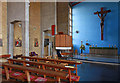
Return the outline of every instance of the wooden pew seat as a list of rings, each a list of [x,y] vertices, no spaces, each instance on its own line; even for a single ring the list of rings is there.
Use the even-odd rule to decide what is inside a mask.
[[[12,55],[8,54],[6,55],[0,55],[0,58],[8,58]]]
[[[6,80],[6,79],[2,77],[2,82],[0,83],[22,83],[19,81],[14,80],[16,79],[12,79]]]
[[[12,70],[12,71],[9,70],[10,77],[16,79],[14,80],[18,79],[16,80],[21,80],[22,82],[27,81],[27,77],[25,73],[26,72],[17,72]],[[39,76],[33,75],[31,73],[30,77],[31,81],[35,81]],[[54,79],[46,77],[47,81],[56,81],[58,80]],[[4,69],[2,69],[2,74],[6,75],[4,74],[6,74]],[[19,74],[21,75],[17,75],[17,74]],[[16,74],[15,76],[15,72]],[[41,78],[43,78],[42,76]],[[45,79],[45,78],[44,77],[44,79]]]
[[[25,64],[29,64],[29,68],[30,67],[34,68],[38,67],[38,68],[50,71],[54,71],[66,74],[66,75],[71,74],[71,75],[75,75],[75,73],[69,73],[72,71],[76,70],[76,67],[72,66],[66,66],[59,64],[45,63],[41,62],[37,62],[24,60],[10,59],[8,59],[9,64],[14,62],[15,63],[23,63],[24,66],[26,66]],[[61,71],[62,68],[64,71]],[[63,77],[62,79],[64,79]],[[68,80],[68,79],[67,78],[67,80]],[[69,78],[69,80],[70,80],[70,79]],[[27,67],[28,67],[28,66],[27,66]]]
[[[24,81],[27,81],[27,77],[25,73],[22,73],[22,75],[19,76],[13,76],[14,73],[17,73],[12,71],[12,73],[10,73],[10,76],[11,78],[18,79],[24,82]],[[43,78],[46,79],[46,81],[57,81],[56,79],[49,78],[47,77],[48,78],[40,77],[40,76],[34,75],[32,74],[30,75],[30,80],[34,82],[37,78]],[[21,72],[20,72],[21,73]]]
[[[19,72],[12,70],[13,71],[9,70],[10,77],[15,79],[10,80],[12,79],[9,79],[8,81],[16,82],[14,81],[18,80],[21,80],[22,82],[27,81],[27,75],[26,77],[25,72]],[[34,74],[35,75],[31,74],[30,77],[31,81],[34,81],[39,77],[37,76]],[[52,78],[46,77],[46,78],[48,82],[49,83],[50,82],[54,82],[58,80]],[[5,75],[6,74],[5,69],[0,68],[1,73],[4,77]],[[16,76],[12,74],[16,74],[14,73],[21,73],[21,75]],[[42,76],[41,78],[43,78]],[[30,67],[30,66],[29,65],[29,67]],[[6,80],[6,81],[7,81],[7,80]]]
[[[32,81],[32,80],[30,80],[30,71],[32,73],[39,73],[39,74],[48,76],[52,77],[56,77],[57,78],[52,80],[51,78],[47,79],[49,78],[46,78],[48,82],[49,80],[52,81],[50,80],[54,81],[58,81],[59,79],[59,82],[61,77],[66,78],[67,78],[67,75],[63,73],[60,73],[55,71],[51,71],[40,69],[28,67],[16,65],[5,63],[3,63],[2,66],[4,66],[5,70],[6,73],[7,71],[6,76],[7,80],[9,80],[9,76],[10,77],[24,81],[25,80],[25,76],[27,76],[27,82],[29,80]],[[13,74],[17,72],[12,71],[9,75],[8,70],[8,68],[17,69],[24,71],[20,76],[14,76]],[[36,75],[35,78],[37,78],[33,80],[34,82],[39,76]],[[42,76],[41,78],[43,78]]]
[[[63,63],[64,64],[65,63],[75,65],[76,69],[76,76],[77,74],[77,65],[82,64],[82,62],[78,61],[74,61],[66,60],[54,59],[49,59],[37,57],[33,57],[23,56],[21,58],[25,59],[23,60],[30,59],[28,60],[33,59],[37,61],[37,62],[42,61],[47,61],[55,63],[53,64],[57,64],[60,63],[58,64]]]

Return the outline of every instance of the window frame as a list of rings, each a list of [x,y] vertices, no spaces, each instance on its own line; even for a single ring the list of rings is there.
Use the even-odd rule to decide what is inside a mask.
[[[72,8],[69,4],[68,9],[68,33],[71,37],[72,35]]]

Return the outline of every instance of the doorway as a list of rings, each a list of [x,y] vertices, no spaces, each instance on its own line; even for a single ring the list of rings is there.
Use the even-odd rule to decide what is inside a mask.
[[[44,56],[52,56],[52,51],[53,45],[53,41],[51,33],[51,30],[46,30],[43,32],[44,36],[43,34],[44,39],[43,37],[44,41],[44,54],[43,52]]]

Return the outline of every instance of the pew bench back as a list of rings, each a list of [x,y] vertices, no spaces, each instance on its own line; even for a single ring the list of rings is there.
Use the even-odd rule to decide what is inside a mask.
[[[24,59],[24,60],[28,59],[36,61],[35,60],[38,62],[41,61],[47,62],[45,61],[49,61],[55,64],[65,63],[70,64],[71,64],[75,65],[76,69],[76,76],[77,74],[77,65],[82,64],[82,62],[78,61],[65,60],[57,59],[49,59],[37,57],[33,57],[25,56],[20,57]]]
[[[33,65],[34,67],[37,66],[38,68],[42,67],[42,69],[47,70],[54,71],[55,71],[68,74],[69,76],[69,81],[72,81],[70,80],[71,78],[71,74],[74,75],[76,75],[70,72],[76,70],[76,67],[72,66],[66,66],[59,64],[46,63],[42,62],[37,62],[25,60],[12,59],[8,59],[9,64],[14,63],[12,62],[22,63],[24,67],[25,66],[27,65],[25,64]],[[58,70],[62,69],[66,70],[66,72],[64,71],[60,71]],[[48,70],[47,67],[50,67]],[[46,77],[45,75],[44,77]],[[55,70],[53,70],[53,69],[54,69]]]
[[[66,74],[54,71],[45,70],[41,69],[28,67],[17,65],[5,63],[2,64],[2,65],[5,69],[7,80],[10,78],[9,75],[8,68],[16,69],[24,71],[26,73],[23,75],[27,76],[27,81],[30,81],[30,73],[29,72],[35,73],[39,73],[39,74],[48,76],[53,77],[55,77],[57,81],[60,81],[60,78],[65,78],[68,76]]]

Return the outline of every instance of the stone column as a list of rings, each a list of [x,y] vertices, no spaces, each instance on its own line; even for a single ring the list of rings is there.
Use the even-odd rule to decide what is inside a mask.
[[[22,54],[25,55],[25,21],[20,22],[22,23]]]
[[[29,56],[29,0],[26,2],[25,3],[25,33],[24,31],[25,37],[24,39],[25,43],[24,41],[25,46],[23,50],[25,50],[25,56]]]
[[[42,39],[41,42],[42,40],[41,46],[41,51],[42,49],[41,53],[41,56],[39,56],[43,58],[44,56],[44,34],[46,33],[42,32],[41,39]],[[43,29],[40,30],[43,31]]]
[[[14,40],[13,42],[14,38],[14,24],[11,24],[10,22],[9,27],[9,45],[8,43],[9,47],[9,54],[11,54],[11,57],[9,58],[13,58],[13,47],[14,45],[13,44]]]
[[[44,45],[43,47],[44,43],[44,39],[43,41],[44,37],[43,38],[44,33],[42,27],[42,19],[43,21],[42,16],[42,4],[44,3],[40,3],[40,18],[41,16],[40,21],[40,40],[41,38],[40,43],[40,49],[41,47],[40,52],[40,56],[38,57],[45,57],[43,56],[44,52]]]

